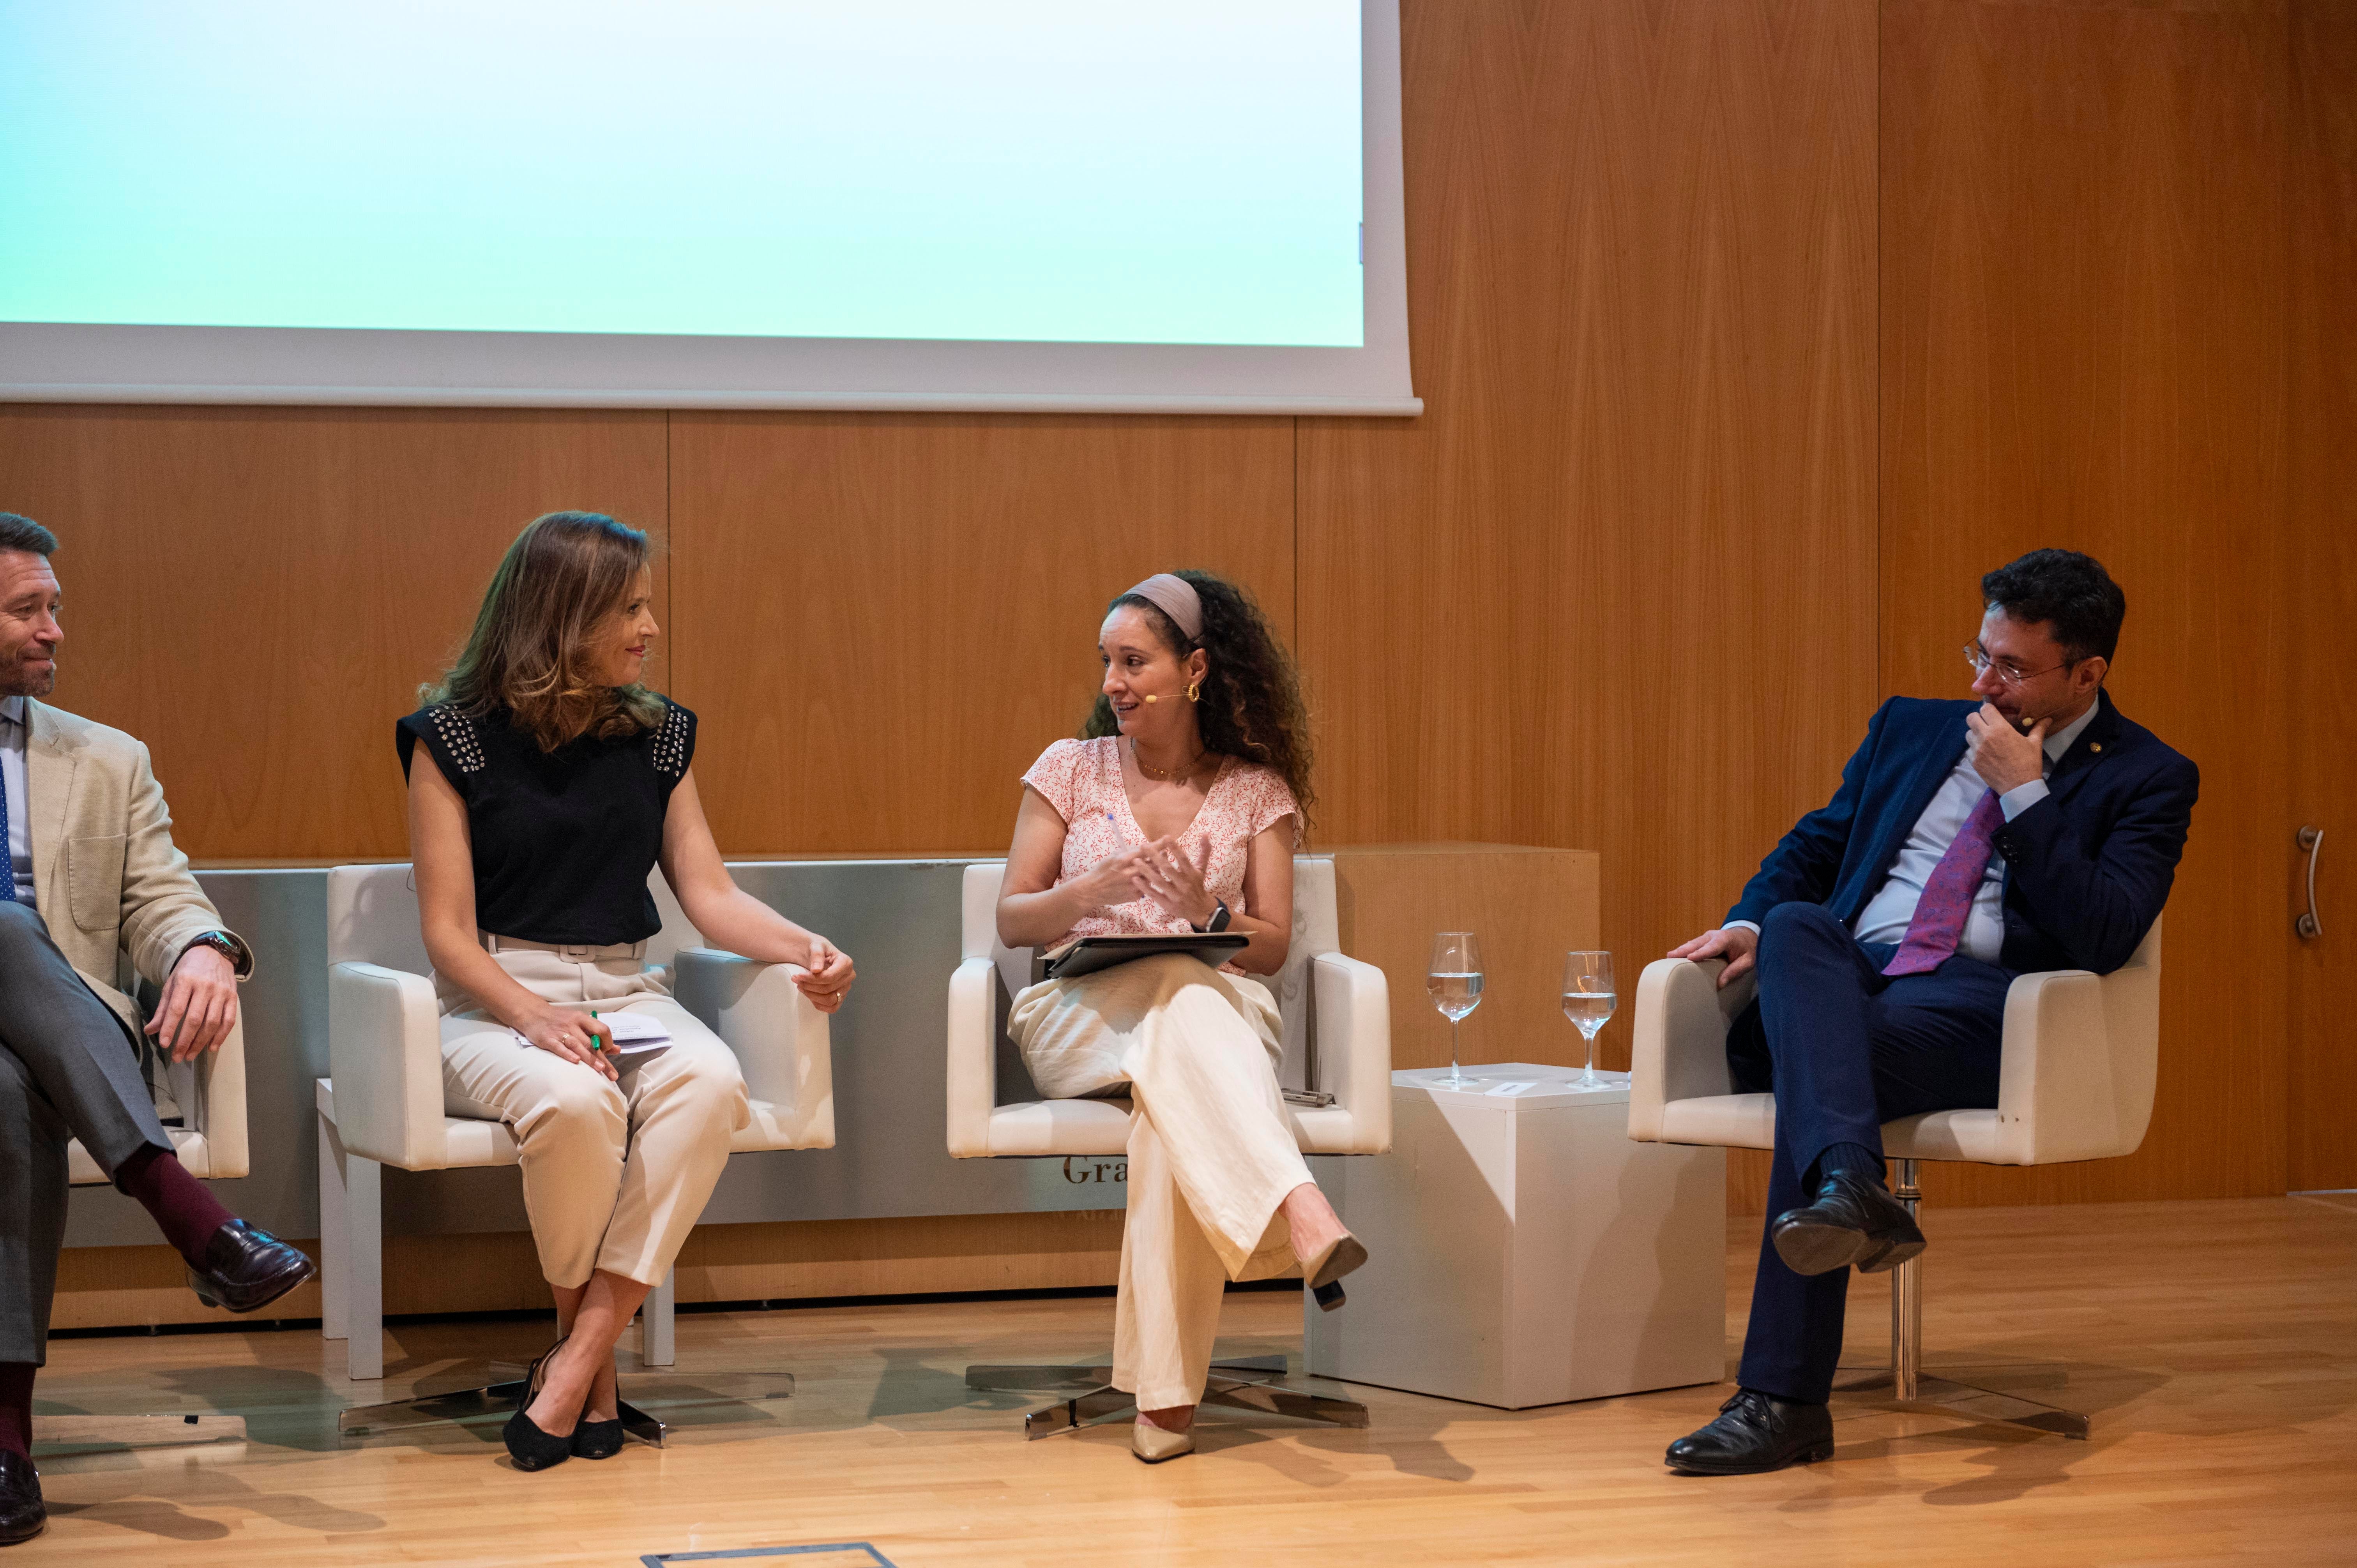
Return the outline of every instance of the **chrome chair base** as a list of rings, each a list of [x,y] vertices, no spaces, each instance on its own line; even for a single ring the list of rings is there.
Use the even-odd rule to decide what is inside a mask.
[[[1918,1374],[1912,1397],[1900,1397],[1893,1372],[1882,1371],[1836,1385],[1835,1393],[1900,1410],[1939,1412],[1979,1422],[2009,1424],[2083,1441],[2089,1437],[2089,1420],[2085,1415],[2001,1392],[1934,1376]]]
[[[1836,1386],[1835,1391],[1901,1409],[1937,1411],[1977,1421],[2009,1424],[2083,1441],[2089,1437],[2089,1420],[2085,1415],[1994,1391],[1924,1374],[1921,1371],[1922,1284],[1920,1255],[1891,1270],[1891,1360],[1889,1369]],[[1915,1216],[1921,1202],[1915,1159],[1894,1160],[1895,1176],[1891,1193]]]
[[[37,1420],[36,1457],[59,1457],[96,1451],[241,1442],[247,1437],[246,1419],[242,1415],[199,1414],[43,1415]]]
[[[1110,1386],[1111,1366],[978,1365],[968,1368],[964,1379],[969,1389],[997,1391],[1056,1391],[1068,1396],[1025,1417],[1024,1433],[1028,1441],[1080,1427],[1135,1409],[1134,1396]],[[1276,1356],[1232,1359],[1213,1363],[1199,1408],[1225,1408],[1303,1420],[1340,1428],[1363,1429],[1371,1423],[1367,1408],[1359,1402],[1308,1393],[1275,1381],[1287,1373],[1286,1358]]]
[[[374,1434],[431,1424],[508,1417],[523,1395],[525,1383],[520,1379],[471,1389],[347,1409],[339,1415],[339,1434]],[[668,1423],[626,1400],[619,1400],[616,1410],[627,1434],[659,1448],[664,1445]],[[768,1374],[764,1380],[775,1386],[757,1395],[715,1396],[714,1402],[748,1398],[773,1399],[791,1397],[797,1385],[791,1374]],[[623,1378],[624,1388],[639,1379]]]

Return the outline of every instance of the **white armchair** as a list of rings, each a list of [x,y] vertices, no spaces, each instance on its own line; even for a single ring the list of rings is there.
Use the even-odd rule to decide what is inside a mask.
[[[1301,856],[1296,858],[1294,927],[1286,964],[1270,982],[1281,1015],[1286,1109],[1304,1154],[1375,1155],[1391,1146],[1391,1060],[1387,984],[1382,970],[1340,952],[1334,864],[1330,858]],[[1029,983],[1031,949],[1008,950],[997,941],[996,909],[1005,863],[969,864],[963,875],[962,960],[951,979],[948,997],[947,1144],[954,1157],[1118,1157],[1125,1153],[1132,1106],[1127,1100],[1048,1100],[1001,1103],[997,1073],[1007,1000]],[[1105,1386],[1111,1371],[1106,1366],[993,1367],[968,1368],[967,1383],[974,1389],[1072,1391],[1072,1397],[1027,1418],[1026,1436],[1037,1438],[1127,1407],[1128,1397]],[[1204,1402],[1353,1426],[1366,1424],[1364,1406],[1273,1386],[1268,1380],[1286,1371],[1284,1357],[1217,1362]]]
[[[2024,973],[2012,981],[2006,1004],[1997,1107],[1939,1112],[1889,1122],[1880,1129],[1886,1154],[1896,1165],[1893,1192],[1913,1212],[1921,1201],[1915,1164],[1921,1159],[2028,1166],[2126,1155],[2139,1147],[2150,1121],[2157,1084],[2161,922],[2158,918],[2126,965],[2106,976],[2078,970]],[[1662,959],[1643,970],[1635,1001],[1630,1136],[1643,1142],[1772,1149],[1776,1109],[1771,1093],[1735,1094],[1725,1049],[1726,1033],[1757,992],[1749,975],[1721,991],[1716,983],[1722,963]],[[1974,1416],[2085,1438],[2086,1417],[1921,1373],[1921,1262],[1912,1259],[1893,1270],[1891,1373],[1849,1388],[1855,1392],[1888,1389],[1898,1401],[1935,1404]]]
[[[165,1127],[181,1164],[191,1175],[203,1179],[234,1179],[250,1175],[242,1019],[233,1025],[217,1049],[196,1062],[168,1065],[166,1087],[180,1123]],[[68,1144],[69,1183],[78,1186],[103,1185],[108,1179],[77,1138]]]
[[[407,864],[335,867],[328,885],[330,1077],[317,1081],[325,1337],[348,1339],[350,1377],[366,1381],[382,1378],[381,1165],[428,1170],[517,1164],[517,1144],[505,1123],[445,1115],[438,1013]],[[662,932],[649,942],[648,961],[673,964],[674,995],[735,1050],[747,1081],[753,1119],[731,1142],[732,1152],[833,1147],[834,1130],[828,1022],[792,983],[793,970],[693,946],[697,937],[658,873],[649,880],[663,918]],[[673,1282],[668,1278],[647,1299],[642,1320],[642,1359],[649,1367],[673,1363]]]

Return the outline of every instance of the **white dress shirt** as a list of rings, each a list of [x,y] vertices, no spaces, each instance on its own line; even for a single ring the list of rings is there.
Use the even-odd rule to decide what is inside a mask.
[[[1852,930],[1861,944],[1901,945],[1925,885],[1989,787],[1975,768],[1969,746],[1912,826],[1886,879],[1854,921]],[[1997,962],[2004,940],[2002,905],[2006,873],[2005,858],[1992,852],[1966,918],[1957,950],[1981,962]],[[2043,771],[2049,774],[2098,713],[2101,703],[2092,703],[2080,717],[2045,736]],[[2004,817],[2008,822],[2050,793],[2044,778],[2019,786],[1998,798]],[[1758,930],[1753,921],[1729,921],[1728,926]]]
[[[20,695],[0,700],[0,783],[5,785],[6,800],[7,840],[16,900],[30,908],[35,907],[26,765],[27,724],[26,699]]]

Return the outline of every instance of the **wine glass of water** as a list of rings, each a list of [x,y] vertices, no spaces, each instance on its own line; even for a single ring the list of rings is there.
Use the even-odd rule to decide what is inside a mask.
[[[1594,1038],[1614,1012],[1618,1003],[1610,952],[1575,950],[1566,955],[1562,989],[1562,1005],[1566,1015],[1583,1034],[1587,1050],[1586,1069],[1575,1086],[1582,1090],[1617,1087],[1597,1074]]]
[[[1463,1075],[1458,1065],[1458,1022],[1479,1005],[1483,989],[1482,965],[1478,941],[1472,932],[1440,932],[1435,936],[1427,977],[1427,992],[1438,1011],[1451,1022],[1451,1061],[1448,1078],[1437,1081],[1453,1089],[1481,1081]]]

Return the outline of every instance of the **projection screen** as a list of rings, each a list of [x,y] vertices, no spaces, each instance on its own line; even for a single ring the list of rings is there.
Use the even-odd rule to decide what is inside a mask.
[[[437,0],[322,5],[317,0],[0,0],[0,397],[7,400],[1413,414],[1404,282],[1397,0]]]

